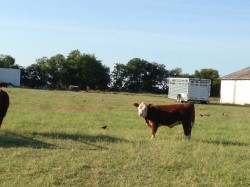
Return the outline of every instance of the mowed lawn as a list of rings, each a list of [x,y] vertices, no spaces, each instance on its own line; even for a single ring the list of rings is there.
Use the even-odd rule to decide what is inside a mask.
[[[168,104],[176,102],[161,95],[116,93],[52,91],[12,88],[6,89],[10,97],[10,107],[0,130],[0,186],[89,186],[206,186],[250,186],[250,107],[224,106],[217,104],[195,104],[196,114],[196,120],[191,141],[182,141],[183,131],[181,125],[171,129],[167,127],[159,127],[155,140],[151,140],[151,129],[146,126],[144,120],[137,116],[137,109],[133,106],[134,102],[146,102],[156,104]],[[107,125],[106,129],[100,128]]]

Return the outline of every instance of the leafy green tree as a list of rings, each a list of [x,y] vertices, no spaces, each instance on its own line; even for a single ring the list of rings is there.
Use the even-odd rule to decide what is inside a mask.
[[[66,59],[66,63],[64,68],[65,68],[63,72],[63,82],[66,86],[79,84],[79,83],[78,79],[79,75],[78,65],[81,59],[81,54],[79,50],[74,50],[70,52]]]
[[[79,79],[81,87],[85,87],[89,86],[92,88],[102,90],[107,89],[109,82],[110,84],[109,68],[105,66],[100,62],[102,61],[97,60],[95,56],[93,55],[87,54],[83,54],[80,61],[79,66]]]
[[[171,70],[168,71],[168,77],[182,77],[182,69],[178,67],[176,68],[175,68]]]
[[[164,80],[164,79],[166,76],[167,72],[165,68],[165,65],[161,64],[158,64],[154,62],[152,63],[147,63],[146,66],[146,72],[143,77],[143,82],[145,82],[143,89],[144,90],[148,92],[154,93],[157,92],[163,92],[166,88],[166,84]]]
[[[28,77],[29,76],[27,72],[27,68],[25,68],[21,66],[19,66],[20,71],[21,69],[21,73],[20,82],[21,86],[29,86],[29,82]]]
[[[134,92],[141,92],[146,83],[145,79],[143,78],[146,74],[147,72],[146,67],[148,63],[148,62],[139,58],[134,58],[129,61],[126,66],[127,66],[127,80],[125,84],[125,88],[126,86],[128,90]]]
[[[157,87],[159,87],[160,91],[161,89],[163,93],[165,93],[167,88],[166,79],[168,71],[167,71],[165,66],[164,64],[160,64],[154,63],[155,68],[156,70],[154,72],[154,76],[156,80],[155,82]]]
[[[126,65],[118,63],[116,64],[115,64],[113,72],[111,74],[112,84],[111,86],[113,90],[118,91],[126,91],[124,90],[124,86],[127,76],[127,69]]]
[[[196,70],[194,76],[198,78],[204,78],[214,80],[219,78],[219,74],[217,70],[213,69],[209,68],[211,69],[201,69],[200,71]]]
[[[15,64],[15,60],[12,56],[8,55],[0,55],[0,68],[12,68]]]
[[[62,87],[66,87],[70,85],[75,85],[85,88],[89,86],[93,89],[98,89],[103,90],[107,88],[109,83],[110,83],[109,68],[103,65],[94,55],[86,54],[81,54],[79,50],[72,50],[66,58],[60,54],[55,55],[50,58],[44,57],[36,60],[36,63],[28,67],[24,72],[23,79],[26,85],[30,85],[32,87],[40,87],[45,85],[49,85],[54,88]]]
[[[211,81],[211,90],[210,95],[212,96],[216,96],[217,98],[220,94],[220,87],[219,74],[217,70],[213,69],[209,68],[211,69],[201,69],[200,71],[196,70],[195,69],[194,77],[199,78],[203,78],[212,80]]]
[[[89,86],[93,89],[98,89],[103,90],[107,88],[109,83],[110,83],[109,68],[105,66],[99,60],[98,61],[94,55],[86,54],[81,54],[79,50],[75,50],[71,52],[70,53],[66,59],[64,75],[64,82],[67,86],[71,84],[80,86],[81,88],[85,88]]]
[[[40,63],[36,63],[31,65],[26,68],[25,73],[26,77],[24,78],[25,80],[25,84],[30,87],[33,88],[37,88],[42,86],[47,85],[47,80],[48,78],[44,69],[42,68],[44,68]]]
[[[47,66],[46,69],[48,76],[48,80],[52,87],[55,88],[62,87],[63,81],[62,83],[63,75],[63,70],[65,66],[66,61],[64,56],[60,54],[58,54],[54,56],[47,60],[46,65]]]
[[[132,58],[126,65],[118,63],[115,66],[113,71],[111,75],[112,81],[112,89],[120,91],[140,92],[144,91],[145,92],[156,93],[162,92],[166,90],[166,83],[165,79],[167,76],[168,71],[165,69],[165,65],[161,64],[158,64],[154,62],[152,63],[146,61],[139,58]]]
[[[167,72],[164,65],[163,64],[151,63],[145,60],[138,58],[132,58],[126,65],[120,64],[116,64],[116,65],[113,72],[112,77],[115,82],[114,81],[113,87],[114,85],[116,90],[120,86],[122,86],[122,90],[133,92],[142,92],[142,91],[151,93],[166,89],[166,84],[164,80],[166,76]]]

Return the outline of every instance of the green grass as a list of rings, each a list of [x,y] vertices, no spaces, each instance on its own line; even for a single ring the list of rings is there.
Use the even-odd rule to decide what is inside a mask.
[[[216,103],[207,105],[195,104],[196,112],[196,120],[191,141],[182,141],[183,131],[181,125],[172,129],[165,127],[160,127],[155,140],[151,140],[151,131],[145,124],[144,120],[137,116],[137,109],[133,106],[133,102],[140,102],[144,101],[155,104],[163,104],[176,103],[163,96],[147,94],[138,94],[90,92],[47,91],[26,89],[7,88],[10,98],[10,108],[0,130],[0,186],[114,186],[235,186],[250,186],[250,117],[249,108],[237,106],[222,106]],[[105,125],[109,126],[105,129],[101,129]]]

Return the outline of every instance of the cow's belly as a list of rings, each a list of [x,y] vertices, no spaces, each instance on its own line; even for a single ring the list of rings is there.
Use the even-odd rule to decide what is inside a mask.
[[[165,125],[169,127],[169,128],[173,128],[175,126],[182,124],[182,122],[181,121],[177,121],[171,124],[163,124]]]
[[[158,126],[168,126],[169,128],[173,128],[175,126],[182,124],[182,122],[181,121],[177,121],[173,123],[164,123],[166,122],[161,123],[161,122],[156,124],[158,124]],[[152,128],[153,124],[155,124],[153,121],[149,120],[146,122],[146,125]]]

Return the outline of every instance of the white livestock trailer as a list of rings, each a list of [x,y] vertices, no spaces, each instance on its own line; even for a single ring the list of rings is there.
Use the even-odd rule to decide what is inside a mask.
[[[206,103],[209,102],[210,90],[211,85],[211,81],[210,79],[190,78],[167,78],[168,92],[168,98],[176,99],[179,102],[193,101],[197,101],[202,103]]]

